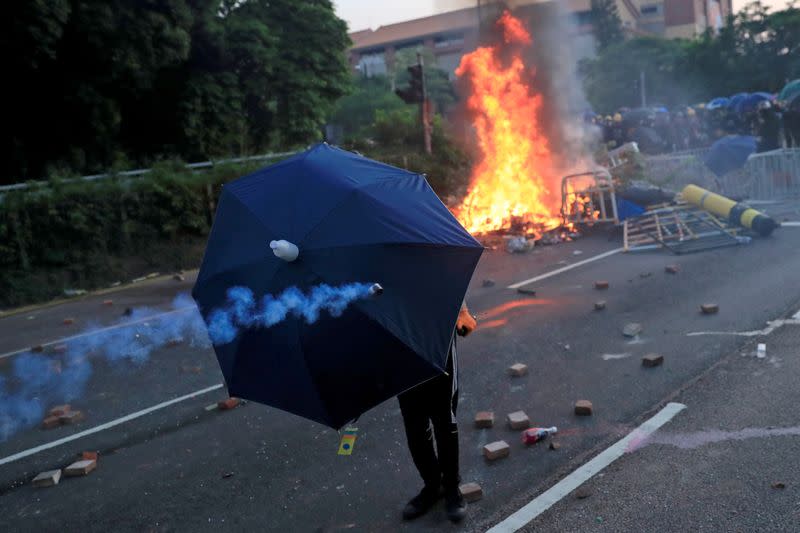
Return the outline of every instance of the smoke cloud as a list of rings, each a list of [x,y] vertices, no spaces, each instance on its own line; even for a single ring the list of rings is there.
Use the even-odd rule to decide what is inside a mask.
[[[181,342],[200,349],[210,348],[212,344],[224,344],[233,340],[243,328],[270,327],[284,320],[290,315],[300,317],[310,324],[314,323],[324,310],[334,317],[340,316],[353,301],[371,296],[371,284],[356,283],[337,287],[322,285],[315,286],[306,294],[294,287],[286,289],[279,296],[265,295],[257,305],[252,290],[244,287],[234,287],[228,290],[226,305],[210,312],[208,329],[194,301],[185,293],[174,299],[168,312],[147,308],[139,308],[112,326],[93,325],[62,343],[63,348],[56,354],[26,352],[13,357],[13,364],[9,376],[0,376],[0,442],[7,440],[19,431],[40,424],[47,409],[55,405],[74,401],[83,395],[93,371],[92,360],[105,362],[119,369],[134,369],[146,363],[154,351],[176,342]]]
[[[333,287],[324,284],[316,286],[307,294],[294,287],[288,288],[278,296],[266,295],[257,303],[252,290],[245,287],[235,287],[228,290],[226,307],[212,311],[209,315],[208,333],[211,340],[216,346],[232,342],[241,330],[256,327],[270,327],[282,321],[290,314],[303,319],[309,324],[316,322],[322,311],[326,311],[333,317],[339,317],[353,301],[366,298],[372,295],[371,289],[374,284],[354,283],[337,287]]]

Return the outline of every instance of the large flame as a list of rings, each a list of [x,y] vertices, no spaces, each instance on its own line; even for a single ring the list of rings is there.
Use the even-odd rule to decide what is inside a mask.
[[[534,94],[528,82],[535,73],[526,67],[521,54],[532,44],[532,39],[522,22],[506,11],[496,23],[502,32],[504,44],[488,47],[482,47],[463,57],[456,74],[467,81],[472,91],[466,104],[472,116],[481,155],[479,162],[473,169],[468,195],[455,213],[462,223],[473,235],[520,226],[529,232],[559,226],[560,191],[548,142],[540,127],[540,112],[543,102],[541,94]]]

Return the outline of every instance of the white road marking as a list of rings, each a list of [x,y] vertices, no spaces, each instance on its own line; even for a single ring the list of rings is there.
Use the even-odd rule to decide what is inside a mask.
[[[679,403],[669,403],[664,408],[625,437],[573,472],[523,507],[490,529],[487,533],[512,533],[521,529],[564,497],[626,453],[632,443],[638,442],[648,437],[687,407]]]
[[[616,360],[628,358],[632,356],[632,354],[630,353],[623,353],[619,354],[604,354],[601,356],[604,361],[612,360]]]
[[[789,221],[787,222],[781,222],[780,225],[782,227],[800,227],[800,222],[796,221]]]
[[[89,435],[103,431],[173,405],[202,395],[222,388],[223,384],[220,383],[165,402],[144,409],[110,421],[100,425],[51,442],[34,447],[0,459],[0,466],[4,465],[35,454],[81,438]]]
[[[746,337],[767,336],[774,332],[777,329],[785,325],[800,325],[800,310],[789,319],[781,319],[767,322],[767,327],[763,329],[759,330],[736,332],[712,331],[691,332],[686,335],[691,337],[698,336],[718,335],[741,336]]]
[[[530,279],[518,282],[507,287],[509,289],[517,289],[525,285],[546,279],[581,266],[606,258],[621,252],[625,249],[621,248],[618,248],[609,251],[572,264],[566,266]]]
[[[182,308],[152,315],[132,321],[122,322],[118,324],[93,330],[48,342],[42,343],[41,346],[48,346],[65,343],[75,339],[86,337],[116,329],[128,327],[147,322],[165,316],[197,309],[195,306],[188,306]],[[30,347],[0,354],[0,359],[9,357],[30,351]]]

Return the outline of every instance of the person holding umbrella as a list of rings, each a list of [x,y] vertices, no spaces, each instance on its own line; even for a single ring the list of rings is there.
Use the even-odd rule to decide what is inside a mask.
[[[459,522],[465,517],[466,503],[460,493],[458,430],[456,415],[458,399],[458,368],[456,344],[456,335],[465,336],[472,332],[477,326],[476,320],[470,313],[464,302],[459,313],[454,334],[450,344],[447,362],[447,372],[398,395],[410,453],[424,484],[422,490],[408,502],[403,511],[403,519],[412,520],[426,514],[440,498],[444,496],[447,515],[452,522]],[[436,450],[432,441],[435,434]]]

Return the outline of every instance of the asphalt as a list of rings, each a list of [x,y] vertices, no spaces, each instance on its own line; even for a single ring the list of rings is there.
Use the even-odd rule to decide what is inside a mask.
[[[571,243],[539,248],[528,254],[511,255],[500,249],[486,251],[471,285],[467,301],[484,326],[460,344],[460,405],[462,478],[482,484],[485,498],[470,506],[468,520],[458,527],[448,523],[441,508],[413,523],[401,523],[398,512],[420,485],[407,452],[397,403],[393,399],[361,417],[353,456],[337,456],[338,436],[334,431],[253,402],[228,412],[206,411],[203,407],[227,396],[222,388],[114,427],[0,466],[1,530],[166,531],[350,531],[486,530],[624,434],[721,360],[742,348],[745,339],[733,336],[686,336],[693,331],[739,331],[759,329],[768,321],[800,309],[800,286],[793,282],[800,259],[800,229],[787,228],[747,245],[679,257],[660,252],[617,254],[532,284],[536,297],[520,295],[506,286],[620,247],[619,235],[598,232]],[[88,415],[80,424],[48,430],[31,427],[0,444],[0,458],[85,430],[136,411],[223,382],[212,352],[182,345],[155,352],[145,364],[96,362],[86,393],[71,404]],[[167,309],[174,296],[191,288],[191,277],[184,282],[162,280],[0,319],[0,354],[74,334],[91,322],[113,324],[126,306]],[[517,433],[504,426],[505,414],[523,408],[536,425],[557,425],[562,430],[558,452],[540,445],[524,448]],[[28,481],[38,472],[67,465],[82,450],[101,450],[98,469],[87,477],[64,479],[56,488],[34,489]],[[505,438],[513,448],[509,458],[486,464],[479,451],[486,442]],[[497,422],[493,430],[475,430],[470,422],[478,410],[494,410]],[[664,353],[667,363],[655,371],[642,369],[639,358],[649,352]],[[584,522],[535,522],[544,530],[583,531]],[[594,402],[595,415],[576,419],[571,409],[578,398]],[[627,322],[640,322],[645,329],[638,340],[625,339],[620,331]],[[528,364],[530,373],[522,378],[509,378],[505,369],[516,361]],[[771,206],[779,216],[799,220],[795,206]],[[720,304],[719,315],[701,316],[699,306],[709,301]],[[9,372],[15,356],[0,358],[0,373]],[[595,280],[607,280],[611,287],[604,292],[593,289]],[[664,273],[667,263],[681,266],[678,275]],[[648,531],[636,526],[637,513],[630,509],[632,530]],[[605,311],[593,310],[598,299],[607,300]],[[693,407],[674,424],[696,415]],[[62,325],[64,317],[75,317],[73,326]],[[493,287],[482,286],[487,277],[496,281]],[[660,448],[654,445],[640,451],[644,455]],[[605,360],[602,355],[629,356]]]

